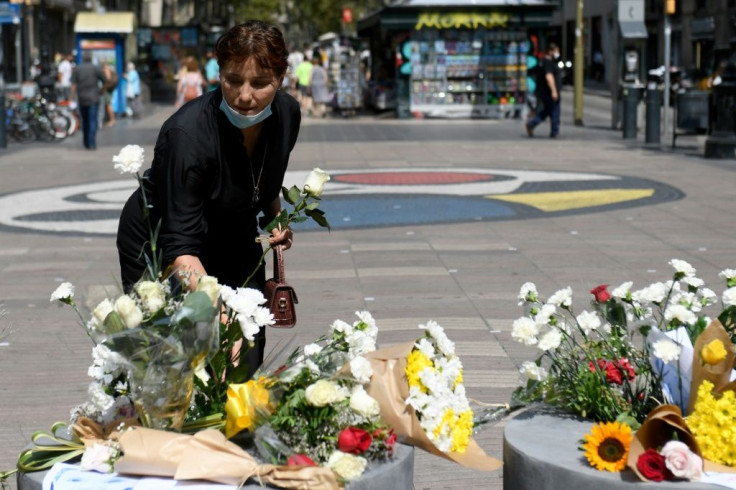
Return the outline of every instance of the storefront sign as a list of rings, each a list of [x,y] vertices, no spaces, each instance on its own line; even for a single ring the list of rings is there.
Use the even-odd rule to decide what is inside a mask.
[[[11,4],[7,2],[0,2],[0,24],[20,24],[20,5],[16,4]]]
[[[475,12],[457,12],[447,13],[445,12],[421,12],[415,26],[416,31],[425,28],[435,28],[440,29],[461,28],[476,29],[480,27],[491,28],[497,27],[504,28],[508,25],[509,15],[504,13],[494,12],[485,13]]]

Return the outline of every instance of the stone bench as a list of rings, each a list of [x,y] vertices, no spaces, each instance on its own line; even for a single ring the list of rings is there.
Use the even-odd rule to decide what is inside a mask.
[[[712,490],[719,488],[712,485],[694,482],[676,481],[654,482],[642,482],[629,470],[617,473],[596,470],[590,466],[579,447],[585,434],[589,432],[593,422],[581,419],[543,408],[539,408],[523,412],[506,424],[504,432],[503,450],[504,468],[503,475],[504,489],[513,490],[618,490],[649,488],[661,490]]]
[[[358,479],[346,486],[346,490],[383,490],[387,489],[406,490],[413,490],[414,458],[414,447],[396,443],[395,450],[395,457],[390,462],[377,464],[370,463],[365,473]],[[42,484],[47,471],[30,473],[17,473],[17,484],[18,490],[42,490]],[[265,487],[255,483],[249,483],[240,488],[254,490],[274,487]]]

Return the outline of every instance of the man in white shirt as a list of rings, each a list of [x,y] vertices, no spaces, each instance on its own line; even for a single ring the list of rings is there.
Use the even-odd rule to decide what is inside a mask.
[[[60,89],[62,100],[68,100],[71,86],[71,77],[73,69],[73,57],[71,54],[67,54],[59,64],[57,69],[58,73],[58,85]]]

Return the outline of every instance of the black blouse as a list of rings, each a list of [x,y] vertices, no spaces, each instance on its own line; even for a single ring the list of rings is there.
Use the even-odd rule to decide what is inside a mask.
[[[154,227],[161,219],[161,228],[157,244],[163,252],[164,267],[180,255],[194,255],[200,259],[208,274],[217,277],[220,283],[238,288],[253,271],[262,253],[261,246],[254,241],[258,234],[257,215],[279,196],[290,154],[297,140],[301,117],[298,102],[282,91],[277,92],[272,104],[272,115],[264,121],[256,148],[251,159],[247,155],[241,131],[232,125],[219,108],[222,98],[222,90],[216,89],[186,104],[163,124],[155,147],[152,167],[144,173],[144,185],[148,202],[152,205],[151,222]],[[141,278],[146,263],[140,253],[149,236],[142,212],[142,196],[139,189],[127,202],[121,216],[117,240],[124,286],[126,290]],[[255,277],[259,286],[263,281],[263,271]],[[258,199],[254,202],[254,187],[258,188]]]

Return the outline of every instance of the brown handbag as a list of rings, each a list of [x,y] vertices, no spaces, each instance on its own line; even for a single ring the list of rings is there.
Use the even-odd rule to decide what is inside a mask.
[[[274,317],[275,323],[271,326],[277,328],[292,328],[296,323],[296,314],[295,305],[298,301],[297,296],[294,289],[286,282],[285,277],[283,255],[283,246],[278,245],[273,248],[273,277],[265,282],[264,293],[267,300],[267,304],[271,311]]]

